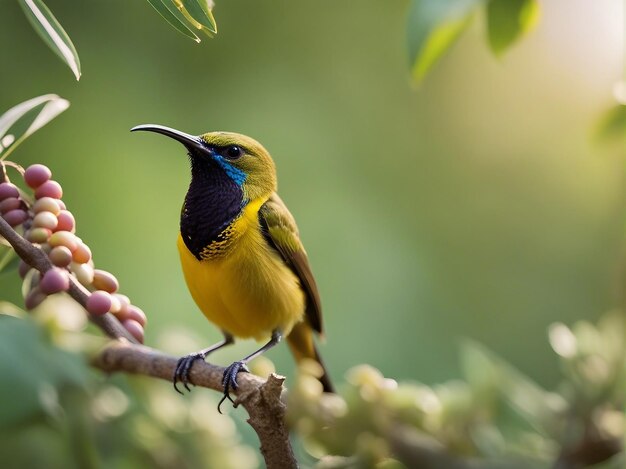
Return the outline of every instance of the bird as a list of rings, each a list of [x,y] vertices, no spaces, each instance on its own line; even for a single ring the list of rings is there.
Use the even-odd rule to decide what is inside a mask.
[[[257,141],[247,136],[233,132],[215,131],[195,136],[162,125],[146,124],[133,127],[130,131],[147,131],[162,134],[183,144],[187,151],[191,169],[191,180],[182,206],[177,244],[184,277],[190,293],[201,312],[222,331],[223,340],[202,350],[183,356],[178,360],[172,381],[175,389],[182,394],[178,382],[189,391],[191,367],[195,361],[204,359],[212,352],[234,343],[235,338],[267,340],[259,349],[226,367],[222,381],[224,394],[218,406],[226,399],[232,400],[230,390],[237,390],[237,374],[248,371],[247,363],[276,345],[285,337],[297,363],[307,359],[316,361],[322,369],[320,380],[324,392],[335,392],[314,340],[315,333],[323,337],[322,311],[319,292],[294,218],[277,193],[277,179],[275,163],[267,150]]]

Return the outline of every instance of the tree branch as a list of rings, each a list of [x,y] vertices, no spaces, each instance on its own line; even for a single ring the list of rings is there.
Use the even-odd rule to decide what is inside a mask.
[[[261,444],[260,449],[268,468],[297,468],[297,462],[293,453],[284,419],[286,407],[281,399],[284,377],[273,374],[265,381],[258,377],[249,373],[238,374],[235,408],[240,403],[249,414],[248,422],[256,432]],[[106,347],[92,362],[94,366],[108,373],[119,371],[150,376],[171,381],[178,361],[175,357],[169,356],[148,347],[140,346],[112,314],[108,313],[101,316],[88,315],[89,319],[99,327],[110,337],[116,340]],[[43,274],[53,266],[46,254],[21,236],[0,216],[0,235],[8,241],[22,260]],[[222,378],[225,369],[198,360],[193,366],[189,376],[192,384],[223,392]],[[70,288],[67,293],[85,308],[90,292],[70,275]]]
[[[265,381],[250,373],[239,373],[237,380],[239,386],[236,392],[235,408],[241,404],[249,414],[248,422],[256,432],[261,444],[260,450],[265,460],[266,467],[270,469],[279,468],[294,468],[298,467],[289,439],[289,434],[285,424],[284,416],[286,408],[281,399],[284,377],[273,374]],[[118,371],[160,378],[171,382],[178,359],[147,347],[116,341],[106,347],[91,363],[96,367],[109,373]],[[225,368],[216,366],[199,360],[194,363],[190,372],[190,381],[195,385],[223,392],[222,379]]]
[[[21,259],[28,264],[43,274],[54,266],[44,252],[26,240],[21,236],[0,216],[0,236],[4,237],[11,245]],[[98,326],[108,336],[116,339],[123,338],[135,344],[138,342],[130,334],[110,312],[104,315],[98,316],[88,314],[89,320]],[[70,287],[67,293],[82,306],[86,308],[86,303],[89,296],[88,290],[73,277],[70,275]]]

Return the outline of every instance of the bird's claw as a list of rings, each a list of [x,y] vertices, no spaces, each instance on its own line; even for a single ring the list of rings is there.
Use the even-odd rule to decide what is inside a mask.
[[[224,390],[223,396],[218,405],[218,412],[221,413],[220,405],[227,399],[232,403],[235,404],[229,393],[230,389],[235,390],[238,388],[237,377],[238,372],[250,372],[246,365],[244,361],[236,361],[230,365],[226,368],[223,374],[222,383]]]
[[[175,390],[180,394],[184,394],[177,386],[178,382],[181,382],[187,391],[191,391],[188,384],[194,384],[189,381],[189,376],[193,363],[197,360],[205,358],[205,355],[201,353],[193,353],[182,357],[178,360],[172,381]]]

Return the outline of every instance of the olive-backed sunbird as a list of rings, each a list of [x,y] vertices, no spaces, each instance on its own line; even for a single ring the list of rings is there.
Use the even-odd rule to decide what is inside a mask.
[[[270,339],[260,349],[227,367],[223,375],[224,398],[230,398],[229,389],[237,390],[237,373],[247,370],[246,363],[277,344],[284,335],[296,360],[313,359],[321,365],[324,374],[319,378],[325,392],[333,392],[333,388],[315,345],[313,334],[323,332],[319,293],[294,218],[276,192],[277,180],[275,165],[268,151],[252,138],[232,132],[211,132],[196,136],[158,125],[140,125],[131,129],[160,133],[180,142],[186,147],[191,165],[191,181],[181,211],[179,236],[177,242],[184,277],[193,299],[206,317],[221,329],[225,338],[219,343],[181,358],[178,362],[173,379],[174,388],[180,381],[188,391],[189,373],[194,360],[204,359],[210,353],[234,342],[234,338]]]

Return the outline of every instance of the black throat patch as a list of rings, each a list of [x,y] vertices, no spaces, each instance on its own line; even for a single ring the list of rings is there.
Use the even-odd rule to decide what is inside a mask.
[[[189,250],[198,260],[202,259],[202,251],[213,242],[220,239],[220,234],[240,213],[244,205],[242,188],[230,178],[219,164],[210,157],[191,155],[191,182],[181,212],[180,229],[183,241]]]

